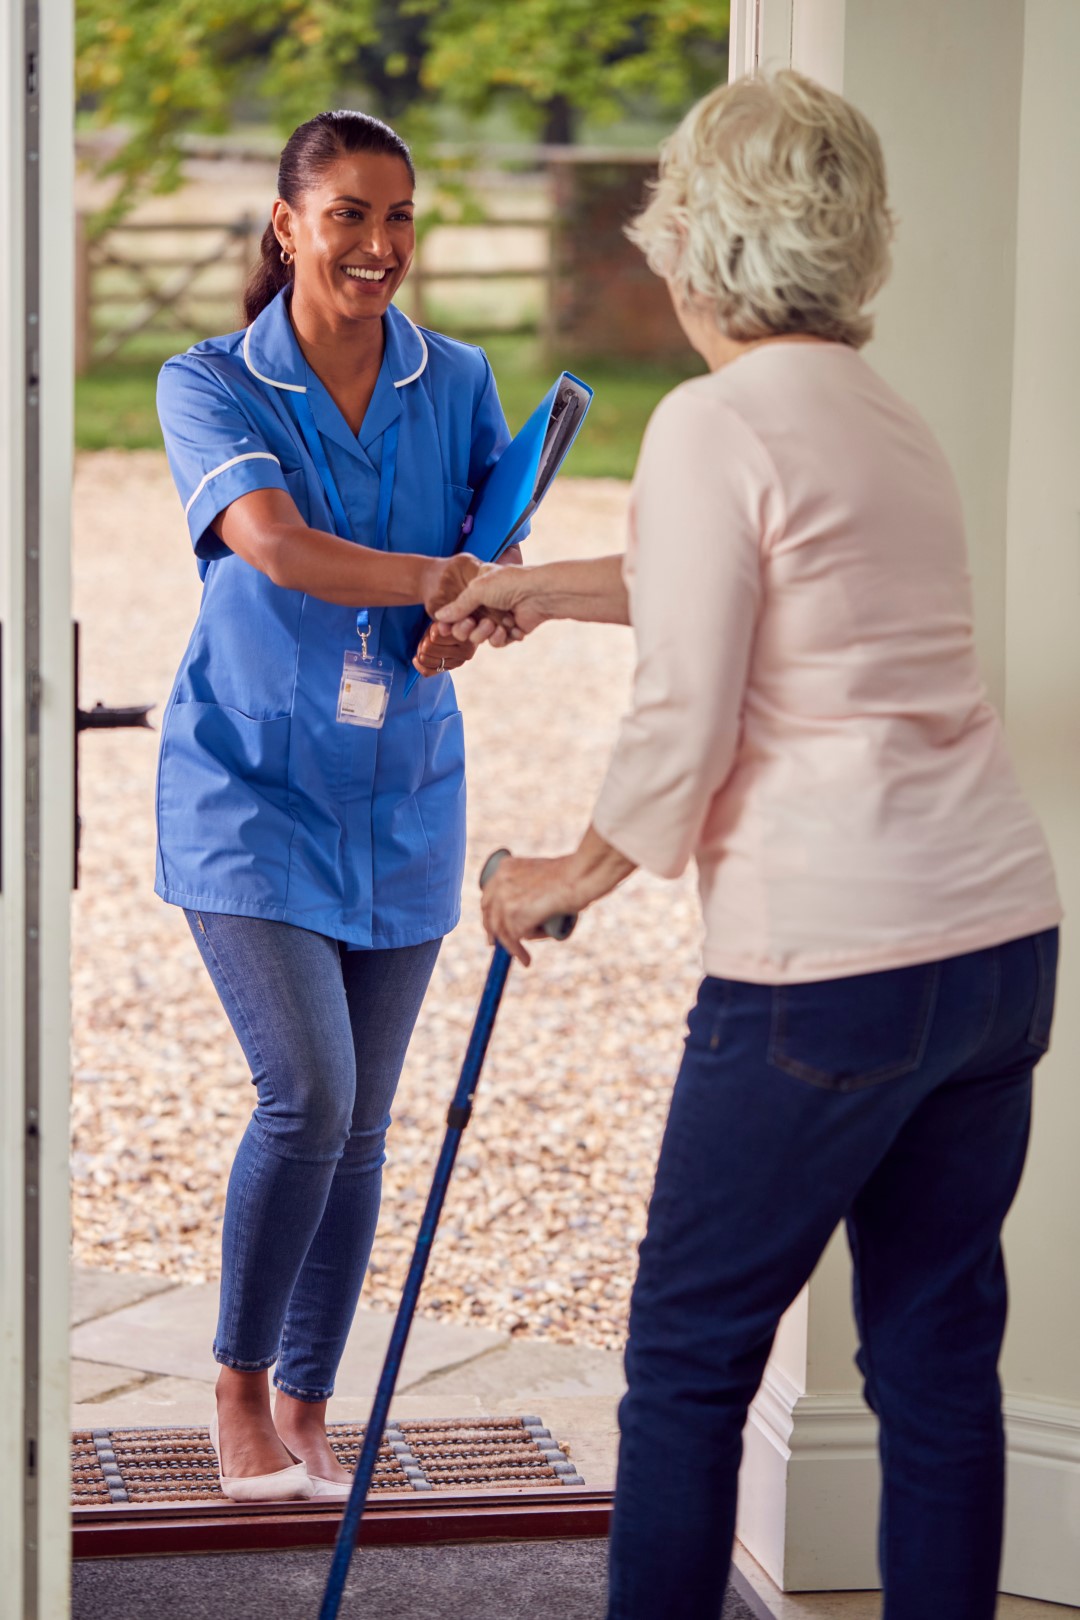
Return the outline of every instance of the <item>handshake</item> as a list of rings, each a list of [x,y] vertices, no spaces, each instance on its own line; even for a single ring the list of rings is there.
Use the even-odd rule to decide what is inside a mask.
[[[548,616],[542,608],[539,576],[544,569],[482,563],[465,552],[437,562],[423,603],[433,620],[424,636],[413,663],[425,677],[458,668],[485,642],[498,649],[520,640]]]

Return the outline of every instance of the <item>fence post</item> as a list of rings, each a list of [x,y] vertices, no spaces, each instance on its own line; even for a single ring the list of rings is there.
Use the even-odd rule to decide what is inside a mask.
[[[411,273],[411,280],[413,307],[413,318],[417,326],[426,326],[425,273],[423,263],[423,242],[422,237],[416,245]]]
[[[262,230],[256,217],[251,212],[245,212],[239,221],[240,251],[239,257],[240,275],[238,302],[239,317],[242,324],[244,319],[243,312],[244,293],[249,275],[252,271],[260,252]]]
[[[74,329],[75,338],[74,353],[76,376],[82,376],[88,371],[92,358],[93,342],[90,246],[85,213],[76,210],[75,219],[74,288],[75,306]]]

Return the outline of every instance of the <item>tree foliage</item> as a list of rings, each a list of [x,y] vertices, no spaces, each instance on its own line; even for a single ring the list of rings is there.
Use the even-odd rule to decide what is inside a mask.
[[[617,117],[629,101],[667,112],[680,110],[721,72],[728,22],[727,0],[381,0],[240,0],[76,0],[77,95],[82,112],[100,126],[121,128],[126,139],[105,166],[121,180],[113,212],[122,211],[141,189],[169,189],[180,182],[180,137],[191,132],[225,132],[232,124],[238,103],[265,105],[282,134],[322,108],[363,93],[366,104],[390,119],[403,119],[414,142],[436,97],[479,115],[501,98],[513,99],[535,132],[550,128],[553,108],[570,124],[578,113],[598,122]]]
[[[717,79],[725,60],[729,5],[724,0],[520,0],[412,0],[430,16],[422,81],[476,114],[485,111],[502,91],[515,90],[532,108],[543,109],[561,97],[576,111],[600,122],[617,118],[629,100],[666,111],[680,110]]]

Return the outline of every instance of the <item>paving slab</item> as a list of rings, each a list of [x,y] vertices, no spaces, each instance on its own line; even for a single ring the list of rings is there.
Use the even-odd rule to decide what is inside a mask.
[[[445,1395],[473,1393],[495,1410],[495,1403],[524,1401],[528,1407],[555,1398],[605,1397],[616,1401],[625,1389],[622,1353],[617,1351],[605,1351],[519,1338],[476,1361],[429,1375],[418,1388],[414,1383],[411,1392],[418,1395]]]
[[[70,1318],[72,1327],[138,1302],[143,1299],[179,1287],[174,1279],[148,1274],[127,1274],[74,1266],[71,1272]]]
[[[131,1368],[75,1359],[70,1364],[70,1399],[73,1404],[97,1401],[113,1395],[118,1395],[144,1383],[149,1375]]]
[[[80,1324],[72,1333],[73,1357],[176,1378],[214,1383],[219,1371],[210,1351],[217,1315],[217,1283],[178,1287]],[[434,1374],[452,1370],[508,1346],[508,1336],[481,1329],[436,1323],[420,1318],[413,1325],[399,1383],[402,1391]],[[392,1314],[360,1311],[357,1315],[337,1379],[339,1395],[366,1395],[375,1388],[393,1323]]]
[[[140,1386],[118,1396],[72,1404],[71,1428],[206,1425],[213,1410],[213,1392],[203,1380],[177,1378],[149,1378]],[[477,1399],[461,1396],[424,1398],[405,1396],[394,1399],[391,1415],[401,1420],[480,1417],[491,1415]],[[367,1422],[374,1393],[368,1395],[333,1399],[328,1410],[328,1421]]]
[[[588,1486],[601,1489],[613,1485],[617,1450],[617,1405],[624,1388],[622,1354],[510,1337],[484,1330],[421,1320],[414,1322],[393,1408],[394,1415],[404,1420],[537,1414],[560,1442],[566,1442]],[[217,1314],[217,1284],[153,1287],[160,1279],[127,1279],[100,1273],[106,1282],[150,1282],[151,1291],[104,1313],[86,1318],[73,1330],[72,1428],[206,1424],[212,1409],[212,1386],[218,1371],[210,1350]],[[347,1348],[328,1415],[331,1421],[366,1421],[393,1320],[387,1313],[359,1311]],[[117,1295],[102,1287],[96,1302],[115,1300]]]
[[[213,1409],[213,1393],[203,1381],[145,1375],[142,1383],[118,1394],[97,1400],[73,1401],[70,1411],[72,1429],[206,1424]]]

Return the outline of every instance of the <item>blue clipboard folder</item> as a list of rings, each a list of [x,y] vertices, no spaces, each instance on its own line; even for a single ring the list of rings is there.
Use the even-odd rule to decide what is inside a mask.
[[[462,549],[484,562],[494,562],[511,545],[542,502],[573,443],[591,403],[594,390],[572,374],[563,372],[487,474],[463,526]],[[420,678],[416,669],[410,669],[406,691]]]
[[[464,545],[460,548],[487,562],[494,562],[514,541],[519,532],[540,505],[574,441],[594,396],[591,387],[564,371],[488,473],[466,521]]]

